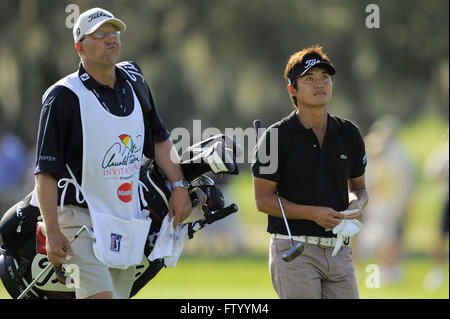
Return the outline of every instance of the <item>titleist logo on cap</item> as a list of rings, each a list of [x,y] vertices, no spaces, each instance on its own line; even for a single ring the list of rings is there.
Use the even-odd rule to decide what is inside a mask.
[[[103,16],[107,17],[112,18],[114,17],[102,11],[98,11],[88,16],[88,22],[92,22],[90,21],[94,20],[99,17]]]
[[[305,69],[315,65],[316,64],[322,62],[318,59],[309,59],[311,60],[307,60],[305,63],[304,69],[305,67]]]

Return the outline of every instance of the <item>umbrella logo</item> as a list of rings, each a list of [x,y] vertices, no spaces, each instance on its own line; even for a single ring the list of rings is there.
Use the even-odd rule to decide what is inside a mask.
[[[107,149],[103,158],[101,165],[103,169],[116,169],[120,172],[120,168],[126,168],[131,171],[123,172],[128,175],[136,170],[139,171],[139,168],[142,155],[142,148],[143,140],[141,135],[131,137],[130,135],[126,134],[121,134],[114,138],[115,142]],[[109,174],[110,176],[112,171],[107,172],[103,172]],[[113,175],[119,176],[115,172]],[[131,165],[135,165],[132,168]]]
[[[119,136],[119,137],[123,144],[133,153],[136,147],[131,136],[130,136],[126,134],[123,134]]]

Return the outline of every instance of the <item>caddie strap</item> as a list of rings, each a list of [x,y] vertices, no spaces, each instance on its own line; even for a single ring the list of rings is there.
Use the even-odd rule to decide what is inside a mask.
[[[142,74],[138,68],[133,63],[129,62],[122,62],[116,65],[127,75],[129,82],[130,82],[142,108],[145,127],[145,131],[151,129],[147,126],[151,123],[152,109],[153,111],[153,101],[150,95],[148,87]],[[153,148],[152,150],[152,154],[155,154]],[[148,136],[147,132],[144,136]]]

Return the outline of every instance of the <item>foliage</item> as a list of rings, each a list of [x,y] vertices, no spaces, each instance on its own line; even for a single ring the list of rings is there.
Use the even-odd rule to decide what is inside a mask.
[[[403,119],[414,117],[419,110],[434,110],[444,116],[448,116],[448,0],[419,1],[379,1],[381,25],[379,29],[368,29],[365,24],[367,3],[349,0],[296,1],[292,0],[209,1],[205,0],[178,1],[174,0],[134,1],[132,6],[122,1],[95,1],[81,0],[76,2],[82,12],[96,5],[107,9],[126,22],[127,28],[122,37],[122,56],[124,60],[134,60],[141,66],[151,87],[160,113],[169,128],[182,127],[191,128],[192,119],[200,119],[220,129],[227,127],[249,127],[252,120],[258,116],[266,124],[290,111],[291,106],[282,76],[287,58],[295,51],[316,43],[323,45],[337,67],[332,111],[354,120],[365,130],[374,119],[387,112],[397,114]],[[73,45],[72,30],[65,26],[69,14],[65,8],[73,1],[27,0],[7,0],[0,3],[1,33],[0,63],[3,73],[0,82],[0,108],[3,112],[2,125],[8,124],[32,145],[35,141],[42,95],[46,89],[60,78],[76,69],[79,60]]]

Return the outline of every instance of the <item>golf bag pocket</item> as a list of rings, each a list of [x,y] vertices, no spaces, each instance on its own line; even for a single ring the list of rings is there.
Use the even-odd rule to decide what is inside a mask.
[[[151,223],[151,219],[122,219],[111,215],[99,213],[96,213],[91,215],[95,235],[96,239],[93,245],[94,254],[99,261],[108,266],[113,268],[126,269],[141,262],[144,252],[144,248],[150,227]]]
[[[6,250],[11,255],[15,256],[20,254],[19,250],[27,240],[35,234],[36,228],[36,223],[41,220],[39,208],[29,204],[30,203],[32,192],[20,202],[11,207],[3,216],[0,222],[0,234],[1,240],[0,240],[2,249]]]
[[[158,169],[150,162],[144,164],[141,169],[140,183],[145,184],[145,191],[138,193],[141,198],[141,209],[149,211],[149,216],[152,220],[150,231],[150,233],[155,233],[159,231],[164,218],[169,211],[169,205],[168,203],[171,195],[170,191],[166,185],[163,177],[158,173]],[[144,201],[146,205],[142,204]]]

